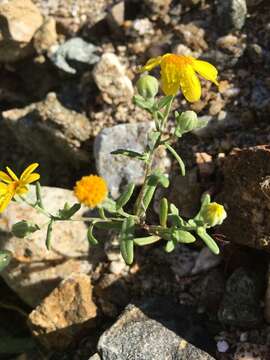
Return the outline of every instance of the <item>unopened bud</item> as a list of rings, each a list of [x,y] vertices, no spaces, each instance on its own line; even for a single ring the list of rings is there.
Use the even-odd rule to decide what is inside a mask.
[[[199,121],[197,115],[194,111],[189,110],[184,112],[179,115],[178,113],[176,116],[176,126],[175,135],[179,137],[188,132],[198,127],[199,123]]]
[[[142,75],[137,82],[136,86],[139,94],[145,99],[151,99],[155,97],[157,95],[159,86],[158,80],[154,77],[149,75]]]

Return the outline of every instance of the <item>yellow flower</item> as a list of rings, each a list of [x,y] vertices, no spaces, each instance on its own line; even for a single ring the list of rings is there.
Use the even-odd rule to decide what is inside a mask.
[[[141,69],[141,71],[149,71],[157,66],[161,66],[161,87],[165,95],[176,95],[181,87],[184,97],[190,102],[194,102],[199,100],[201,96],[201,85],[196,73],[197,73],[204,78],[218,85],[217,78],[218,73],[216,68],[208,62],[196,59],[190,56],[177,55],[168,53],[168,54],[154,58],[149,59],[145,65]]]
[[[77,197],[80,202],[91,208],[95,207],[103,202],[107,196],[108,192],[107,184],[103,178],[96,175],[91,175],[87,176],[83,176],[80,180],[76,182],[74,189],[75,196]]]
[[[38,163],[33,163],[26,168],[23,172],[19,179],[16,175],[9,167],[5,167],[7,172],[0,171],[0,213],[3,212],[10,202],[15,195],[22,195],[28,191],[27,185],[36,181],[41,177],[38,173],[33,173],[34,171],[39,165]]]
[[[214,226],[222,224],[222,223],[227,216],[227,214],[223,206],[222,205],[215,202],[211,202],[213,203],[208,204],[203,211],[203,218],[206,223],[210,226]]]

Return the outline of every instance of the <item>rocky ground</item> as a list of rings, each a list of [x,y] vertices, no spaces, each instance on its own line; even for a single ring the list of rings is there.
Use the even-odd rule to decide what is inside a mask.
[[[1,169],[8,165],[19,173],[30,162],[39,162],[44,201],[51,210],[68,199],[73,202],[73,184],[81,175],[98,172],[106,178],[113,196],[117,196],[122,184],[131,181],[142,184],[142,169],[137,162],[128,163],[110,156],[110,151],[124,146],[140,151],[146,143],[146,132],[151,126],[149,115],[133,105],[134,83],[138,77],[137,68],[151,57],[168,52],[199,57],[213,63],[219,70],[220,91],[204,81],[202,100],[190,105],[179,95],[174,108],[195,110],[199,116],[209,120],[207,127],[186,136],[175,145],[187,164],[188,173],[185,178],[178,176],[174,162],[161,151],[154,161],[164,169],[171,169],[172,185],[167,195],[187,217],[196,213],[201,195],[206,189],[227,208],[228,220],[213,234],[222,249],[220,257],[213,256],[203,246],[180,247],[170,254],[165,254],[161,246],[150,246],[137,250],[135,263],[127,268],[119,254],[118,244],[111,234],[101,233],[105,244],[98,248],[89,248],[86,238],[86,225],[79,223],[68,225],[59,223],[54,233],[52,252],[45,251],[43,230],[24,240],[12,236],[9,229],[23,214],[42,222],[42,216],[13,202],[0,219],[0,247],[12,250],[15,256],[9,268],[0,275],[0,358],[18,360],[161,360],[165,359],[206,360],[270,360],[270,279],[269,262],[270,240],[269,210],[270,138],[270,5],[268,0],[68,0],[0,0],[0,159]]]

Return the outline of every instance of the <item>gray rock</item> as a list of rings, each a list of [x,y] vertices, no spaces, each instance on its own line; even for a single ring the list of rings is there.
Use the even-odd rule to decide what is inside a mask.
[[[26,205],[21,203],[11,202],[0,218],[0,227],[1,231],[0,244],[0,248],[12,251],[14,257],[11,263],[1,275],[9,286],[28,304],[33,307],[37,305],[58,285],[61,280],[66,278],[73,272],[89,273],[92,269],[92,265],[96,260],[96,253],[94,249],[89,252],[89,246],[86,235],[87,227],[83,222],[56,222],[54,226],[51,242],[52,246],[50,251],[47,250],[45,245],[46,233],[46,226],[31,235],[21,239],[14,236],[10,233],[13,224],[24,219],[29,220],[40,225],[47,223],[47,217]],[[71,191],[58,188],[42,187],[42,197],[45,208],[51,213],[56,214],[60,207],[63,207],[65,203],[74,204],[77,200]],[[30,187],[29,200],[34,199],[34,186]],[[76,216],[81,216],[86,209],[83,206]]]
[[[90,137],[91,131],[90,121],[83,115],[74,111],[70,110],[62,105],[58,99],[56,93],[49,93],[44,101],[32,104],[22,109],[14,109],[6,111],[2,113],[4,123],[8,128],[12,130],[15,136],[22,145],[36,152],[37,156],[41,155],[49,160],[56,160],[56,153],[58,161],[68,164],[74,164],[77,168],[80,163],[89,161],[89,154],[85,151],[81,149],[81,145]]]
[[[38,8],[29,0],[8,0],[6,1],[1,1],[0,6],[0,62],[15,62],[24,58],[32,54],[33,52],[31,41],[35,33],[42,24],[43,20],[42,16]]]
[[[132,83],[130,79],[126,76],[125,70],[118,58],[115,54],[111,53],[104,53],[99,62],[95,66],[93,70],[93,76],[95,81],[103,96],[104,101],[110,103],[114,102],[115,103],[126,102],[132,98],[134,92]]]
[[[125,20],[125,2],[123,1],[121,1],[117,3],[110,8],[109,7],[107,18],[108,23],[112,30],[119,30],[119,27],[123,25]]]
[[[120,187],[132,182],[138,185],[142,184],[144,173],[144,164],[142,161],[135,159],[131,159],[125,156],[117,155],[111,155],[111,152],[120,148],[132,150],[140,153],[144,152],[147,142],[147,135],[153,127],[153,123],[147,123],[123,124],[102,130],[100,134],[95,138],[94,147],[94,152],[96,161],[96,165],[99,173],[107,181],[112,197],[116,198],[119,194]],[[159,167],[164,170],[170,166],[170,162],[167,157],[165,152],[160,149],[157,154],[154,166]]]
[[[246,0],[218,0],[217,5],[217,12],[222,30],[227,31],[229,31],[235,29],[239,30],[244,26],[247,14],[247,9]]]
[[[96,55],[97,47],[90,43],[85,42],[82,38],[72,38],[61,45],[52,50],[50,57],[53,63],[60,69],[66,72],[71,74],[75,74],[77,70],[72,66],[68,64],[71,61],[78,63],[93,65],[99,61],[99,57],[100,56]]]
[[[115,324],[102,335],[98,343],[98,351],[103,360],[163,360],[167,359],[176,360],[215,360],[209,354],[192,345],[185,339],[177,335],[166,327],[160,322],[153,319],[147,315],[147,309],[137,307],[133,305],[128,305],[124,312]]]
[[[96,354],[95,354],[88,359],[89,360],[102,360],[97,352]]]
[[[257,273],[243,269],[245,268],[239,268],[233,273],[227,281],[224,297],[218,312],[219,319],[223,324],[236,326],[244,328],[250,328],[258,326],[262,321],[262,313],[260,305],[260,299],[263,281]]]

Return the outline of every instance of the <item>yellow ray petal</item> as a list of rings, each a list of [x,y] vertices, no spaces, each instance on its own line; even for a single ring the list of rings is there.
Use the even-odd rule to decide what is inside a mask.
[[[33,173],[31,174],[30,174],[25,177],[23,177],[25,178],[20,180],[20,181],[25,184],[29,184],[36,181],[40,178],[40,175],[37,173]]]
[[[159,65],[160,65],[162,58],[162,56],[157,56],[159,57],[151,58],[149,59],[146,64],[142,67],[141,66],[140,72],[149,71],[153,69],[155,67]]]
[[[12,199],[15,194],[14,191],[7,191],[4,195],[0,197],[0,213],[2,213],[6,208]]]
[[[33,173],[33,171],[40,165],[37,163],[32,163],[34,164],[30,164],[23,172],[20,177],[20,180],[25,181],[25,179],[29,174]]]
[[[208,80],[214,83],[218,86],[218,83],[217,78],[218,72],[216,68],[211,64],[205,61],[199,60],[195,60],[195,58],[192,64],[193,69],[200,75],[207,80]]]
[[[6,193],[8,188],[8,185],[4,183],[0,182],[0,196]]]
[[[24,193],[28,192],[28,188],[25,186],[21,186],[16,189],[16,194],[21,195],[26,194]]]
[[[14,181],[18,181],[19,180],[15,173],[8,167],[6,167],[6,169],[8,173],[12,179]]]
[[[167,62],[165,58],[164,60],[161,64],[161,86],[162,90],[165,94],[166,95],[175,95],[178,93],[180,86],[180,71],[179,67],[177,67],[175,63],[169,62]]]
[[[0,171],[0,180],[4,181],[5,183],[9,183],[13,182],[12,178],[7,174],[3,171]]]
[[[182,68],[180,75],[180,86],[184,96],[189,102],[195,102],[199,100],[201,96],[201,86],[198,78],[196,74],[191,65],[187,64]]]

